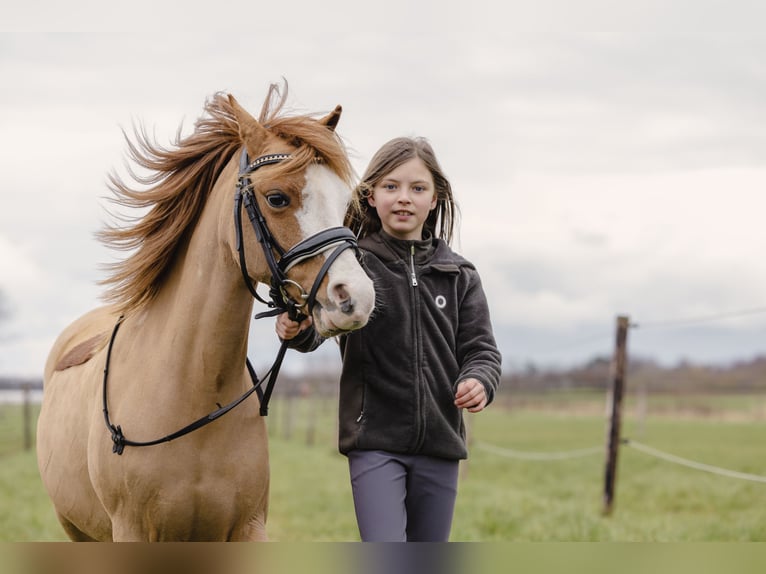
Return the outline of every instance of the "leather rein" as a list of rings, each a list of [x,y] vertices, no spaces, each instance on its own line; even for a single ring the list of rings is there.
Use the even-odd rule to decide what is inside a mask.
[[[249,163],[247,151],[243,148],[240,158],[239,173],[234,202],[234,219],[236,234],[236,246],[244,282],[253,297],[271,309],[257,314],[255,318],[271,317],[286,312],[290,318],[298,322],[311,315],[319,287],[332,264],[342,252],[349,248],[357,249],[357,240],[352,231],[345,227],[333,227],[325,229],[299,242],[288,250],[282,248],[271,232],[254,195],[250,175],[259,168],[291,159],[289,154],[272,154],[261,156]],[[258,394],[260,401],[260,416],[267,416],[269,402],[289,341],[283,341],[273,363],[265,375],[268,379],[265,390],[261,388],[263,381],[259,380],[248,358],[246,364],[253,386],[238,398],[169,435],[151,441],[133,441],[125,437],[120,426],[112,423],[108,412],[107,389],[108,375],[113,344],[124,316],[120,316],[113,330],[108,346],[103,381],[103,412],[105,423],[113,441],[113,452],[121,456],[126,446],[150,446],[171,441],[209,424],[238,406],[254,392]],[[242,211],[244,207],[264,254],[271,276],[269,301],[260,296],[247,271],[242,223]],[[333,249],[332,253],[327,256],[308,293],[296,282],[287,277],[289,269],[301,262]],[[298,298],[292,298],[287,288],[298,289]]]

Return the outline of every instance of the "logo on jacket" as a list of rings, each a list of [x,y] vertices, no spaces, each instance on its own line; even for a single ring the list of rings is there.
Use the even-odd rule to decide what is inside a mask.
[[[445,308],[447,303],[446,298],[442,295],[437,295],[434,300],[436,305],[439,309],[441,309]]]

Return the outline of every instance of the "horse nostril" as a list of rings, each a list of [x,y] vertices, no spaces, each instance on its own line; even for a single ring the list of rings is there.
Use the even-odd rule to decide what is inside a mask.
[[[337,304],[343,314],[349,314],[353,313],[355,305],[347,289],[346,285],[340,284],[333,287],[334,294],[336,298]]]
[[[354,310],[354,304],[352,300],[348,299],[346,300],[341,302],[340,305],[341,311],[345,314],[351,314]]]

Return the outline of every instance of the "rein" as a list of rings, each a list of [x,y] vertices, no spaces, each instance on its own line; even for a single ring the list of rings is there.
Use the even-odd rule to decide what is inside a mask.
[[[349,248],[357,249],[357,240],[352,231],[345,227],[334,227],[323,230],[301,241],[285,252],[271,232],[254,196],[250,175],[259,168],[290,159],[290,154],[272,154],[262,156],[249,163],[247,151],[243,148],[240,158],[240,168],[234,204],[234,216],[236,235],[236,245],[244,282],[252,296],[272,309],[254,315],[256,319],[275,316],[285,311],[292,320],[299,322],[312,314],[318,288],[332,264],[342,252]],[[107,390],[108,374],[114,340],[125,316],[120,316],[113,330],[108,346],[103,381],[103,412],[105,423],[113,441],[113,453],[121,455],[126,446],[142,447],[168,442],[192,432],[216,420],[240,404],[255,391],[260,396],[260,416],[267,416],[269,402],[289,341],[283,341],[272,365],[267,372],[268,379],[265,391],[248,358],[246,364],[253,386],[238,398],[182,428],[164,437],[148,441],[133,441],[125,438],[120,425],[112,424],[108,411]],[[247,271],[242,228],[242,209],[243,205],[261,246],[271,275],[269,302],[260,296]],[[331,249],[335,250],[326,258],[308,294],[297,282],[288,278],[287,273],[289,269],[301,262],[319,255]],[[288,287],[298,288],[300,292],[297,300],[290,296]]]

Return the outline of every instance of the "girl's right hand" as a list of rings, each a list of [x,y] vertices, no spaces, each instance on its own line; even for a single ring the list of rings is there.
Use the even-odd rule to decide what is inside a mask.
[[[311,317],[308,317],[300,322],[298,322],[291,320],[286,312],[277,316],[275,328],[278,335],[282,340],[289,340],[294,338],[301,332],[311,326],[313,322]]]

